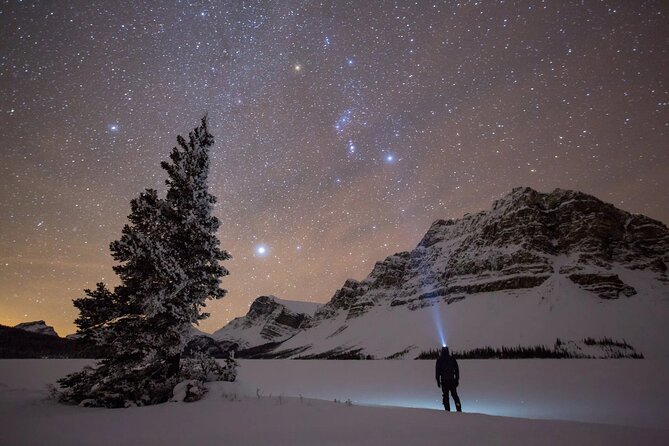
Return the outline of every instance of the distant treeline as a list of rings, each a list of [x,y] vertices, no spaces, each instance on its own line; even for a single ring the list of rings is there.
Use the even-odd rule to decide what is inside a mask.
[[[469,350],[450,352],[457,359],[530,359],[534,358],[541,359],[592,359],[602,357],[586,354],[573,349],[575,342],[566,343],[558,337],[553,347],[542,345],[493,348],[488,346]],[[586,345],[603,347],[602,351],[606,353],[603,357],[615,359],[623,358],[638,359],[644,359],[643,354],[639,353],[629,344],[625,340],[617,341],[607,337],[596,339],[589,337],[580,341]],[[440,353],[440,349],[429,349],[420,353],[415,359],[421,360],[426,359],[436,359]]]
[[[602,338],[598,340],[591,337],[588,337],[583,340],[584,344],[591,346],[597,345],[604,346],[611,346],[625,349],[634,350],[634,348],[623,339],[622,341],[617,341],[607,337]]]
[[[103,356],[99,351],[81,341],[25,331],[20,329],[0,325],[0,358],[98,358]],[[482,347],[469,350],[453,351],[452,355],[458,359],[520,359],[543,358],[547,359],[588,358],[603,357],[589,355],[582,352],[574,342],[565,342],[558,338],[552,348],[544,345],[507,347]],[[363,349],[333,349],[319,354],[301,354],[309,348],[303,347],[292,349],[280,350],[281,342],[272,342],[236,352],[236,357],[251,359],[284,359],[290,357],[302,360],[355,360],[400,359],[409,354],[410,348],[384,358],[379,358],[363,353]],[[579,342],[588,347],[600,347],[606,358],[622,358],[643,359],[643,354],[639,353],[625,340],[616,340],[606,337],[598,339],[588,337]],[[189,356],[199,350],[208,350],[214,357],[225,358],[229,355],[228,349],[234,350],[237,345],[222,345],[209,338],[199,336],[187,346],[185,355]],[[440,349],[431,349],[420,352],[415,359],[424,360],[433,360],[439,356]]]
[[[324,352],[319,354],[303,355],[295,357],[295,359],[305,360],[314,359],[341,360],[372,360],[376,358],[371,355],[366,355],[362,353],[362,349],[361,349],[346,350],[342,351],[337,349]]]
[[[497,348],[489,347],[484,347],[463,351],[453,351],[451,355],[457,359],[518,359],[541,358],[555,358],[553,359],[583,357],[581,356],[575,356],[569,352],[557,350],[541,345],[526,347],[528,346],[506,347]],[[416,359],[436,359],[440,353],[440,349],[431,349],[420,353]]]

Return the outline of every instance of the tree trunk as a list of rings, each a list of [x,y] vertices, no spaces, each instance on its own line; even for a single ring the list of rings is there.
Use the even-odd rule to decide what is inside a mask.
[[[179,372],[180,360],[181,354],[177,354],[168,358],[168,370],[167,372],[168,378],[176,377],[177,376]]]

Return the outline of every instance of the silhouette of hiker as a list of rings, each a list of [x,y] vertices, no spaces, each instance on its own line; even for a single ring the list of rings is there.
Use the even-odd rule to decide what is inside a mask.
[[[449,348],[445,346],[441,349],[441,353],[436,362],[436,378],[438,387],[441,387],[442,391],[443,399],[442,399],[445,410],[450,411],[449,392],[452,396],[456,406],[457,411],[461,413],[461,403],[456,389],[459,384],[459,368],[456,359],[450,355]]]

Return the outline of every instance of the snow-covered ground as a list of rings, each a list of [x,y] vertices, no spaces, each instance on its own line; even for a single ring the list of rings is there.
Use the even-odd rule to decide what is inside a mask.
[[[86,360],[0,360],[0,443],[10,445],[107,445],[310,444],[445,444],[566,444],[575,445],[669,444],[669,361],[635,360],[482,360],[460,361],[462,379],[459,391],[466,414],[446,413],[440,408],[440,393],[433,379],[433,361],[241,361],[238,383],[214,383],[204,400],[194,403],[171,403],[150,407],[111,410],[64,406],[47,399],[45,385],[86,364]]]

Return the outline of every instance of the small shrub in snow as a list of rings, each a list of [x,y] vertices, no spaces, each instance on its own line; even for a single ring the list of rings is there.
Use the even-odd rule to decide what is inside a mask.
[[[176,402],[192,402],[200,400],[207,393],[207,389],[202,381],[194,379],[186,380],[181,382],[174,387],[172,397],[169,401]]]
[[[98,401],[94,399],[83,399],[79,404],[80,407],[95,407],[98,405]]]
[[[226,400],[230,402],[240,402],[241,400],[236,393],[222,393],[221,397]]]
[[[47,393],[47,398],[49,399],[53,399],[57,400],[58,398],[58,391],[54,385],[49,383],[46,387]],[[0,387],[2,387],[1,384]]]
[[[237,362],[232,359],[223,360],[223,365],[213,358],[202,352],[198,352],[191,358],[186,358],[181,361],[181,365],[180,376],[186,379],[197,379],[205,382],[214,381],[222,381],[235,382],[237,374]]]

